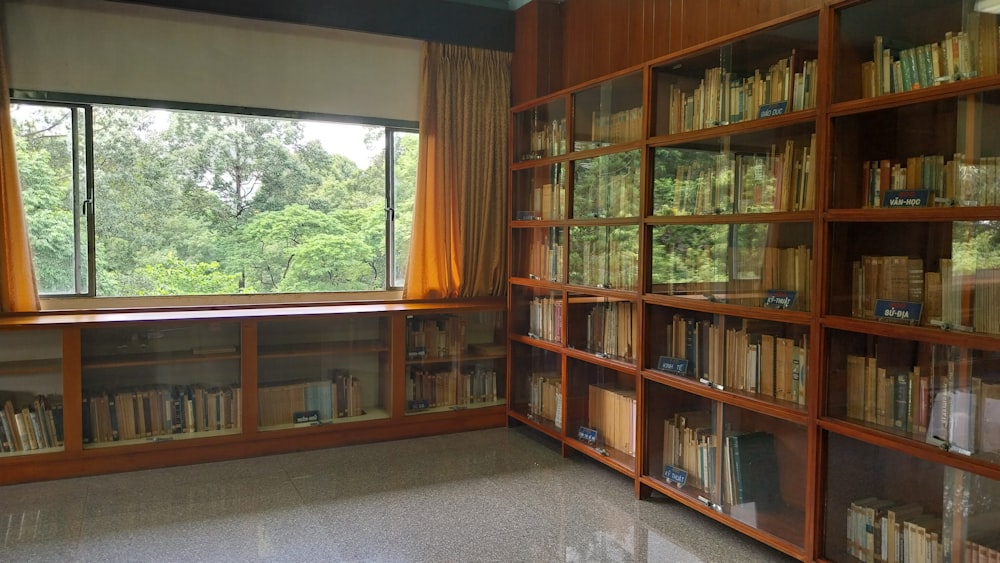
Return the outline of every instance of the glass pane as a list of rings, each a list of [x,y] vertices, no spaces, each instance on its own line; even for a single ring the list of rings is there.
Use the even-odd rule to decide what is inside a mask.
[[[959,454],[970,455],[995,463],[1000,452],[1000,384],[996,376],[1000,367],[1000,353],[988,351],[880,337],[843,331],[832,331],[828,334],[829,370],[826,410],[829,416],[843,418],[917,441],[934,444]]]
[[[394,197],[393,232],[392,246],[393,250],[392,264],[393,272],[392,287],[404,287],[407,264],[409,255],[415,199],[417,169],[419,145],[419,134],[412,132],[393,131],[394,161],[393,181]]]
[[[1000,553],[996,542],[1000,529],[1000,520],[996,517],[1000,499],[1000,482],[988,478],[838,435],[827,433],[826,460],[825,542],[822,546],[824,559],[838,562],[867,561],[951,561],[955,563],[989,561]]]
[[[512,410],[526,417],[538,425],[560,434],[563,426],[563,410],[561,364],[561,359],[558,354],[513,341],[511,345],[512,387]]]
[[[278,429],[329,422],[350,422],[389,417],[391,391],[389,365],[388,318],[373,316],[358,316],[353,318],[305,319],[286,321],[263,322],[258,325],[258,422],[261,429]]]
[[[653,216],[694,215],[709,215],[733,213],[761,213],[815,209],[815,136],[811,126],[776,129],[760,133],[726,138],[717,146],[707,143],[655,148],[653,152],[654,168]]]
[[[987,125],[1000,117],[1000,92],[990,92],[971,96],[946,99],[842,117],[834,120],[834,187],[832,206],[836,208],[944,207],[1000,206],[1000,190],[997,186],[997,168],[1000,161],[1000,131]]]
[[[564,235],[565,229],[561,227],[525,229],[516,228],[512,232],[515,254],[511,272],[513,276],[531,279],[565,283],[565,240]]]
[[[504,343],[504,314],[500,312],[471,313],[411,316],[407,318],[406,401],[408,413],[432,412],[504,405],[506,347]]]
[[[187,324],[134,324],[105,328],[84,329],[82,333],[83,395],[84,399],[83,428],[85,447],[162,441],[240,433],[242,417],[242,399],[240,361],[240,324],[233,322]]]
[[[830,309],[833,314],[872,319],[882,319],[1000,336],[1000,320],[995,303],[1000,267],[1000,221],[978,221],[974,222],[907,222],[902,236],[898,223],[834,224],[831,230],[831,244],[851,267],[831,270],[830,291]],[[891,306],[895,303],[914,303],[915,307]]]
[[[512,176],[513,220],[517,221],[532,220],[558,220],[566,218],[566,195],[564,175],[565,165],[560,163],[550,165],[513,171]]]
[[[83,140],[83,111],[70,108],[24,104],[11,104],[11,115],[14,129],[16,158],[38,289],[41,294],[70,294],[87,292],[87,239],[86,218],[79,214],[85,196],[85,159]],[[74,112],[77,119],[74,131]]]
[[[658,136],[685,132],[774,116],[814,107],[817,99],[817,56],[818,18],[813,17],[771,29],[716,49],[709,50],[653,69],[654,90],[657,112],[654,118],[654,134]]]
[[[61,451],[64,440],[62,370],[62,339],[60,331],[21,330],[0,332],[0,348],[4,351],[0,366],[0,457],[30,453]]]
[[[637,288],[638,268],[638,226],[577,226],[570,229],[570,249],[569,282],[573,284],[600,288],[633,291]]]
[[[573,95],[574,111],[574,151],[580,151],[638,140],[643,136],[642,125],[642,73],[636,73],[607,81]]]
[[[567,346],[580,350],[584,350],[603,358],[607,358],[632,364],[635,360],[635,346],[637,342],[634,333],[637,321],[636,307],[634,302],[619,299],[573,294],[568,297],[569,314]]]
[[[639,216],[640,170],[640,152],[636,150],[597,157],[574,162],[573,219],[624,217],[635,217]]]
[[[730,392],[776,402],[805,410],[808,382],[809,326],[690,311],[647,304],[646,368],[668,375],[692,378]]]
[[[514,151],[516,161],[527,161],[566,154],[566,108],[565,99],[557,99],[528,110],[516,113],[514,119],[515,142]]]
[[[631,472],[635,468],[636,426],[636,407],[635,376],[619,372],[570,358],[567,362],[568,373],[567,394],[567,435],[581,447],[590,448]]]
[[[979,13],[963,14],[963,10],[979,3],[960,0],[889,0],[856,4],[837,12],[839,18],[834,84],[834,102],[926,88],[956,80],[997,73],[995,57],[991,65],[981,65],[977,57],[961,57],[961,51],[976,53],[980,44],[996,46],[997,20],[995,14]]]
[[[564,342],[563,331],[563,301],[561,292],[529,287],[515,286],[511,297],[512,309],[511,327],[512,333],[555,343],[560,343]]]
[[[812,223],[785,223],[781,224],[753,223],[749,224],[667,225],[652,228],[652,292],[695,299],[751,306],[793,310],[809,310],[812,296]]]
[[[678,390],[647,380],[645,400],[646,408],[646,431],[647,465],[644,470],[645,474],[657,481],[660,485],[702,502],[720,504],[718,462],[722,460],[718,455],[719,404],[707,398]]]

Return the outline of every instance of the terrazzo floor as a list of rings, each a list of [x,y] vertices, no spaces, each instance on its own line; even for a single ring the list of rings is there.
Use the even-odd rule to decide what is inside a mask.
[[[666,498],[634,499],[632,481],[581,455],[561,458],[557,444],[526,428],[500,429],[455,434],[190,466],[0,487],[0,561],[242,561],[426,561],[430,562],[527,561],[787,562],[792,560]]]

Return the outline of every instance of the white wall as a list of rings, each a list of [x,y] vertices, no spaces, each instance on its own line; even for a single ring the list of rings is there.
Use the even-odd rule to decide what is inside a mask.
[[[267,22],[95,0],[5,0],[4,5],[10,84],[13,89],[46,91],[252,107],[417,121],[421,41],[284,23]]]

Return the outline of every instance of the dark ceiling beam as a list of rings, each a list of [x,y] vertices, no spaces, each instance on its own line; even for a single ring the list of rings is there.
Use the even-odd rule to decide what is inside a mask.
[[[230,16],[343,29],[497,50],[514,51],[514,16],[512,11],[439,0],[113,0],[121,2],[203,12]]]

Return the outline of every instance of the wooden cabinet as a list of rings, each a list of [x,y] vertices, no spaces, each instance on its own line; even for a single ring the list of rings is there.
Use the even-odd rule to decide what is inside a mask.
[[[506,401],[506,316],[499,300],[469,301],[396,303],[177,311],[71,313],[12,316],[0,320],[0,406],[4,407],[0,461],[0,484],[191,463],[502,425]]]
[[[524,118],[553,105],[569,108],[569,152],[537,163],[512,162],[511,267],[511,369],[523,382],[511,390],[510,418],[535,427],[634,478],[637,494],[662,493],[801,560],[835,561],[990,561],[999,557],[1000,402],[1000,135],[999,17],[986,2],[954,0],[841,0],[676,53],[512,109],[513,136],[522,135]],[[635,458],[603,448],[585,432],[598,425],[589,406],[591,389],[635,398]],[[559,166],[558,212],[542,216],[517,212],[528,177],[548,176]],[[610,348],[595,337],[594,325],[615,315],[631,319],[612,328],[633,337],[629,345]],[[540,339],[526,323],[538,303],[553,337]],[[631,92],[642,89],[639,128],[633,129]],[[551,264],[555,275],[523,264]]]

